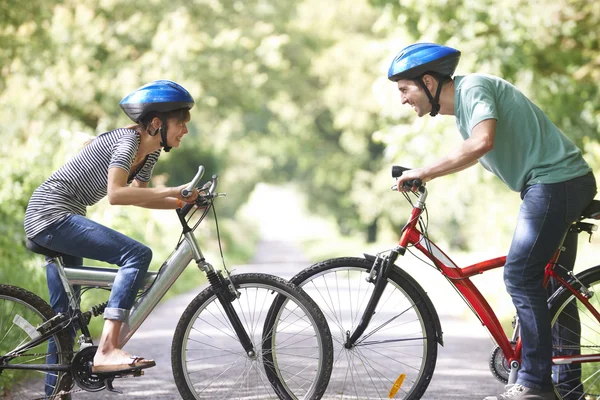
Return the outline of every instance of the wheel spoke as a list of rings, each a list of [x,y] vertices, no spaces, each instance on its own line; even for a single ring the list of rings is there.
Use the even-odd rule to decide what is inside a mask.
[[[555,299],[551,308],[551,315],[553,339],[553,358],[574,357],[598,353],[600,346],[600,324],[583,303],[569,292],[565,292]],[[553,379],[556,391],[560,399],[580,399],[584,400],[600,398],[600,362],[594,361],[568,365],[562,364],[553,366]],[[595,267],[595,270],[587,270],[580,280],[593,294],[589,301],[598,311],[600,287],[600,267]]]
[[[347,399],[379,399],[386,396],[401,372],[407,374],[397,398],[403,398],[420,393],[427,387],[432,374],[425,374],[426,369],[432,371],[435,364],[437,351],[432,318],[423,316],[423,312],[428,312],[427,306],[419,294],[392,273],[365,332],[349,350],[345,348],[347,331],[352,333],[362,318],[362,314],[372,295],[374,286],[363,281],[368,275],[372,262],[364,259],[342,258],[322,262],[297,275],[299,281],[293,278],[293,282],[303,287],[324,312],[332,330],[335,330],[334,341],[336,348],[332,378],[324,398]]]
[[[9,364],[45,364],[48,354],[48,339],[18,355],[12,354],[13,350],[30,342],[32,333],[29,329],[40,326],[55,315],[50,306],[37,296],[25,290],[7,285],[0,285],[0,356],[9,355]],[[0,374],[0,393],[9,394],[11,399],[24,399],[43,398],[47,395],[52,395],[67,387],[57,387],[57,381],[62,385],[67,385],[63,372],[5,369]],[[56,350],[56,360],[51,364],[67,364],[71,353],[70,344],[66,330],[53,334]]]
[[[278,390],[283,390],[300,399],[311,396],[326,385],[330,372],[325,367],[324,346],[331,346],[331,341],[321,343],[319,338],[325,335],[325,325],[318,326],[315,316],[321,312],[312,304],[300,297],[300,291],[266,275],[254,274],[242,274],[232,276],[232,281],[242,296],[233,301],[235,311],[255,348],[256,354],[245,354],[228,318],[222,311],[218,300],[212,292],[201,292],[184,313],[176,330],[174,344],[183,346],[180,351],[174,350],[174,371],[178,388],[182,391],[190,391],[193,398],[252,398],[261,399],[274,397],[273,382],[281,386]],[[177,379],[179,369],[184,372],[185,379]],[[220,311],[214,312],[215,306]]]

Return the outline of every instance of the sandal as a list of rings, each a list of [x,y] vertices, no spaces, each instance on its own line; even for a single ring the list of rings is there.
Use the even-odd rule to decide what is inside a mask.
[[[156,364],[154,360],[147,360],[142,357],[135,356],[131,356],[132,362],[128,364],[101,365],[97,366],[92,366],[92,373],[117,373],[122,372],[135,371],[147,368],[154,367]]]

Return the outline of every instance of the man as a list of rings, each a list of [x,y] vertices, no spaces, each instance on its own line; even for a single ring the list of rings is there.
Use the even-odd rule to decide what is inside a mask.
[[[506,393],[486,398],[486,400],[554,400],[552,377],[552,339],[547,302],[547,295],[543,284],[544,268],[563,240],[571,223],[577,219],[596,194],[596,183],[590,168],[583,158],[581,152],[549,119],[544,113],[515,87],[500,78],[479,74],[452,77],[460,57],[460,51],[448,47],[429,43],[418,43],[405,48],[393,59],[387,78],[397,83],[403,104],[409,104],[420,117],[428,113],[432,116],[439,114],[455,116],[458,129],[464,140],[459,147],[431,165],[405,172],[398,181],[398,190],[405,190],[401,187],[405,181],[418,178],[425,182],[438,177],[462,170],[479,162],[503,181],[511,190],[520,192],[522,201],[516,228],[504,271],[504,281],[519,315],[522,344],[522,362],[515,385],[509,386]]]

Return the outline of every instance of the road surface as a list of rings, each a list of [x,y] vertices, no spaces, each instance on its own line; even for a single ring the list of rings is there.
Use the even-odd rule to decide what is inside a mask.
[[[473,315],[465,312],[466,307],[454,292],[438,291],[435,286],[426,288],[439,313],[444,334],[445,347],[439,347],[438,360],[433,379],[423,399],[428,400],[454,399],[469,400],[480,400],[489,395],[503,391],[503,385],[494,379],[488,368],[488,357],[493,345],[485,329]],[[77,393],[72,397],[77,400],[132,399],[180,399],[172,375],[170,353],[171,342],[176,324],[184,309],[199,291],[194,291],[161,303],[136,333],[124,349],[132,353],[156,359],[157,366],[147,370],[143,377],[116,380],[113,386],[123,391],[123,395],[115,395],[104,391],[96,393]],[[310,264],[295,246],[289,243],[273,241],[264,241],[260,245],[253,261],[250,265],[236,267],[235,272],[257,272],[270,273],[288,278]],[[447,286],[442,277],[438,277],[436,284]]]

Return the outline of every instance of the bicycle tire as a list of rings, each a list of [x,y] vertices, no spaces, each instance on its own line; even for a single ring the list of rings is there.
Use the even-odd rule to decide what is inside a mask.
[[[252,360],[244,351],[220,304],[212,287],[208,287],[194,298],[183,313],[176,328],[172,344],[172,364],[175,383],[184,400],[241,398],[248,399],[283,398],[315,400],[320,399],[327,386],[332,367],[333,351],[331,335],[322,312],[306,294],[295,286],[280,278],[266,274],[250,273],[231,276],[231,281],[241,296],[232,303],[241,321],[255,346],[256,358]],[[287,312],[279,314],[278,323],[265,324],[271,303],[284,297]],[[272,382],[273,371],[278,374],[284,372],[291,375],[292,381],[285,381],[285,387],[293,389],[291,394]],[[264,333],[264,327],[274,325],[274,334]],[[274,365],[270,373],[266,371],[265,365]],[[301,348],[294,346],[293,339],[298,339]],[[269,348],[273,353],[265,358],[265,353]],[[265,347],[264,340],[269,340],[270,344]]]
[[[398,398],[406,400],[420,399],[431,381],[437,358],[437,341],[435,317],[428,305],[429,301],[423,291],[419,292],[412,283],[406,281],[405,273],[395,266],[390,269],[386,289],[382,295],[373,317],[362,338],[356,342],[357,346],[349,350],[344,347],[345,339],[355,328],[373,290],[374,285],[365,282],[373,263],[365,258],[344,257],[326,260],[313,265],[297,274],[290,281],[304,289],[323,311],[330,326],[334,342],[334,368],[325,397],[329,399]],[[398,349],[403,343],[418,345],[416,349]],[[409,332],[407,328],[419,331],[404,338],[399,336]],[[412,359],[418,366],[407,366]],[[395,389],[396,393],[392,391],[396,382],[401,384]],[[394,294],[394,303],[388,303]],[[373,352],[371,357],[366,353]]]
[[[36,295],[24,289],[8,285],[0,284],[0,353],[4,356],[21,344],[29,341],[31,336],[36,334],[34,329],[44,322],[56,316],[52,308],[42,299]],[[4,369],[0,369],[0,397],[18,400],[23,399],[37,399],[41,398],[58,399],[61,392],[70,390],[72,382],[70,374],[66,373]],[[9,358],[6,364],[42,364],[46,362],[47,348],[49,339],[19,356]],[[53,335],[57,348],[59,364],[69,365],[72,353],[71,341],[66,331],[62,330]],[[57,374],[56,384],[49,393],[44,392],[47,385],[45,379],[47,374]]]
[[[549,299],[550,317],[553,335],[553,359],[560,357],[600,353],[600,324],[582,302],[563,286]],[[600,398],[600,362],[590,362],[585,364],[553,365],[553,379],[555,393],[560,400],[583,399],[595,399]],[[577,279],[594,294],[589,300],[596,310],[600,312],[600,265],[577,274]],[[579,325],[575,322],[579,320]]]

